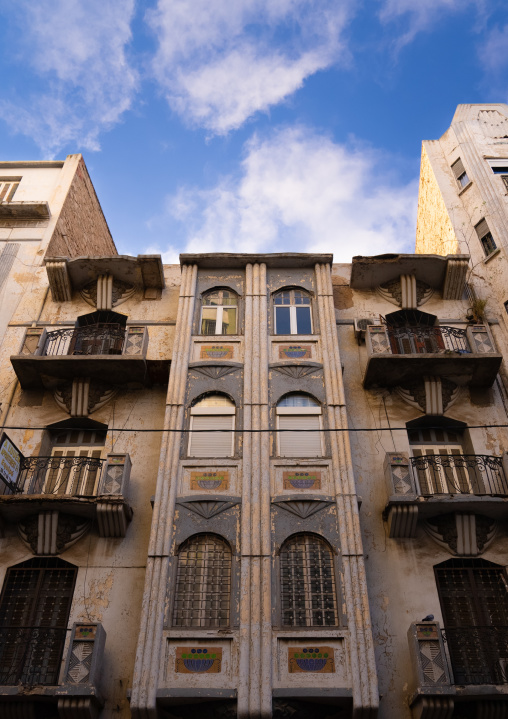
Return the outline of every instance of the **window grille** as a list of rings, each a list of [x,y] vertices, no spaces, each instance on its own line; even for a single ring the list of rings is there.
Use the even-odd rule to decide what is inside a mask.
[[[282,625],[287,626],[337,626],[338,620],[337,601],[332,552],[324,540],[314,535],[299,534],[286,541],[280,553]]]
[[[228,627],[230,622],[231,568],[232,556],[230,547],[221,537],[209,534],[202,534],[192,537],[183,544],[178,554],[177,574],[173,615],[173,626],[184,627]]]
[[[57,558],[37,558],[8,569],[0,602],[0,685],[33,684],[53,685],[57,683],[77,571],[75,567]]]

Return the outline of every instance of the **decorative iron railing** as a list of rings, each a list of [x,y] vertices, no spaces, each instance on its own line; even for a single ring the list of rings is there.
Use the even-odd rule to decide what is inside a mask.
[[[58,330],[47,333],[42,355],[50,356],[59,355],[121,355],[124,345],[126,330],[120,327],[101,327],[90,325],[92,326]]]
[[[98,458],[83,456],[53,456],[49,457],[27,457],[22,460],[20,472],[15,491],[27,494],[69,495],[76,496],[92,496],[96,494],[103,466],[106,460]],[[2,483],[0,487],[0,494],[13,494],[12,487],[8,487]]]
[[[21,684],[30,686],[39,685],[56,685],[58,681],[61,662],[67,629],[63,628],[39,627],[0,627],[0,686]]]
[[[421,354],[456,352],[460,354],[470,353],[471,349],[467,337],[466,330],[454,327],[447,326],[427,327],[423,326],[405,327],[392,327],[388,326],[387,331],[392,354]]]
[[[443,628],[441,633],[447,649],[453,674],[453,683],[458,685],[483,684],[499,685],[508,683],[508,626],[469,626],[465,627]]]
[[[501,457],[481,455],[447,454],[426,454],[410,458],[411,465],[418,481],[421,496],[431,496],[437,494],[463,494],[508,496],[508,482],[505,474]]]

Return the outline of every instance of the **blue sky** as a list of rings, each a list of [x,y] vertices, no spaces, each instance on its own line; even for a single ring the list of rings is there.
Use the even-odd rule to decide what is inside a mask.
[[[19,0],[15,3],[0,0],[0,158],[4,160],[57,159],[82,151],[119,251],[125,253],[161,252],[167,262],[176,261],[179,252],[333,251],[336,261],[349,261],[352,255],[413,250],[421,140],[438,138],[449,126],[457,103],[508,102],[508,0],[175,0]]]

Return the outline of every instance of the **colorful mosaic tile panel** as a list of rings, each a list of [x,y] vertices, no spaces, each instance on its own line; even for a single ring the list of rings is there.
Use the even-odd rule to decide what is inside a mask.
[[[288,648],[288,669],[289,673],[299,673],[303,672],[322,673],[335,673],[334,652],[332,648],[325,646],[314,646],[310,645],[305,647]]]
[[[220,673],[222,662],[222,647],[176,647],[175,672],[187,674]]]
[[[283,488],[291,490],[294,489],[302,490],[317,489],[321,489],[321,472],[311,471],[283,471]]]
[[[279,345],[279,359],[287,360],[290,359],[295,360],[312,359],[312,345]]]
[[[230,471],[211,471],[199,472],[195,471],[191,472],[190,487],[191,490],[200,491],[224,491],[229,489]]]
[[[202,345],[200,352],[200,359],[207,360],[233,360],[234,354],[234,345]]]

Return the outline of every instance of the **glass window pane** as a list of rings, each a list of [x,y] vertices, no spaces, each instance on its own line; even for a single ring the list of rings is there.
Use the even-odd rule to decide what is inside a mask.
[[[279,335],[291,334],[290,323],[290,307],[275,307],[275,325],[276,323],[275,333]]]
[[[237,311],[236,307],[232,307],[223,309],[222,326],[222,335],[235,335],[237,330],[236,327],[236,319]]]
[[[294,293],[294,304],[297,305],[310,305],[310,298],[308,294],[303,291],[299,290],[295,290]]]
[[[203,306],[214,306],[222,304],[222,298],[221,293],[217,292],[207,294],[203,298]]]
[[[210,335],[215,334],[216,328],[216,321],[217,309],[211,308],[203,307],[202,314],[201,335]]]
[[[224,406],[235,406],[233,401],[225,395],[219,394],[210,394],[195,403],[193,406],[207,407]]]
[[[274,304],[279,305],[289,305],[290,303],[290,291],[284,291],[277,293],[274,297]]]
[[[297,334],[312,334],[311,320],[311,316],[310,307],[296,307],[297,325]]]
[[[232,305],[236,306],[237,304],[237,298],[236,296],[233,292],[225,290],[223,291],[222,292],[222,304],[225,305]]]
[[[280,400],[277,406],[284,407],[308,407],[319,406],[319,403],[315,399],[308,395],[304,394],[295,393],[286,396]]]

